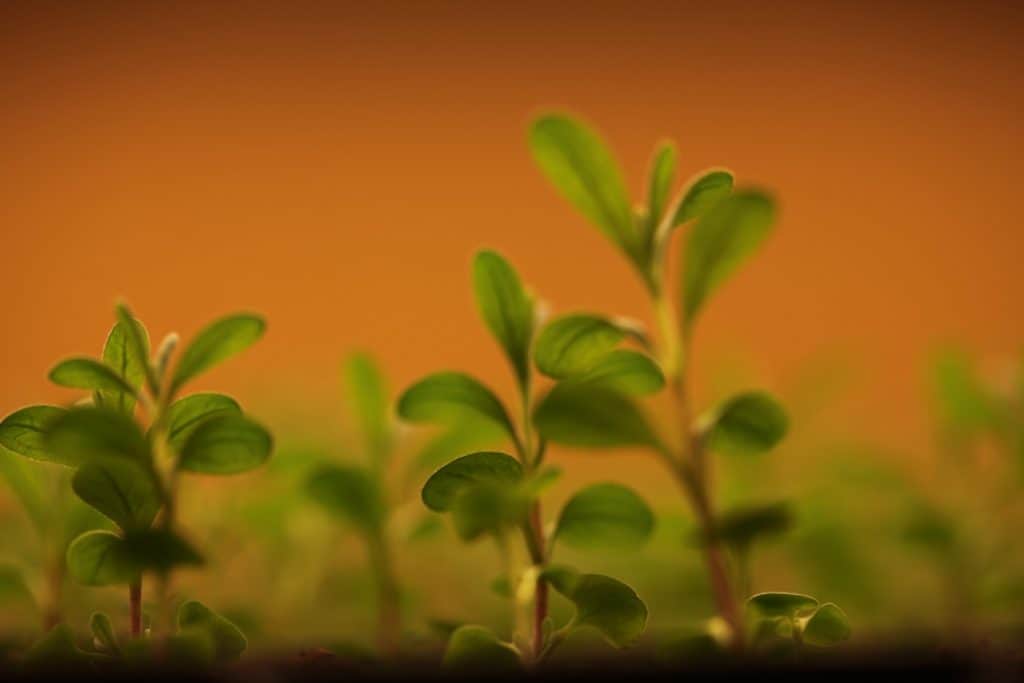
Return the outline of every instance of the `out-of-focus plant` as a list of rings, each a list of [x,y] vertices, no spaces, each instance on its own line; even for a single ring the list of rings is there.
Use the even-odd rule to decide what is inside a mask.
[[[516,421],[494,392],[472,376],[458,372],[441,372],[427,376],[407,389],[398,400],[398,415],[411,422],[457,422],[468,415],[489,420],[500,427],[513,446],[515,455],[490,451],[469,453],[441,467],[427,481],[422,490],[423,503],[433,511],[450,514],[457,534],[467,542],[483,537],[495,539],[508,571],[503,590],[514,601],[516,627],[512,642],[505,642],[484,626],[463,625],[451,633],[444,663],[451,667],[512,668],[544,661],[576,628],[594,627],[615,647],[631,645],[644,632],[648,608],[630,587],[608,576],[584,573],[550,562],[558,543],[582,548],[637,547],[652,531],[654,518],[645,502],[629,488],[615,483],[598,483],[575,493],[562,510],[550,535],[545,531],[540,496],[559,477],[559,469],[544,464],[546,441],[536,433],[532,415],[536,400],[531,369],[537,319],[535,302],[510,264],[493,250],[477,253],[473,263],[474,290],[480,314],[512,366],[519,395],[520,415]],[[661,384],[661,376],[652,362],[640,353],[603,370],[603,381],[644,389]],[[573,603],[576,611],[570,621],[555,630],[548,612],[549,586]],[[528,557],[528,567],[520,572],[512,565],[514,535],[522,535]]]
[[[534,351],[538,370],[558,382],[536,406],[534,420],[543,440],[590,449],[625,447],[647,448],[658,456],[679,482],[696,516],[715,604],[726,629],[714,628],[720,639],[742,648],[746,629],[738,591],[721,548],[730,544],[744,564],[755,535],[777,531],[786,522],[777,507],[738,509],[726,517],[717,513],[712,497],[710,453],[714,451],[750,455],[769,451],[779,443],[789,427],[786,413],[774,398],[760,390],[742,393],[695,417],[688,386],[691,350],[696,321],[712,295],[742,265],[769,235],[775,222],[775,202],[768,193],[755,189],[735,189],[732,173],[718,169],[703,172],[690,181],[674,201],[670,200],[676,172],[676,148],[670,141],[658,145],[651,166],[646,200],[634,210],[613,156],[593,130],[568,115],[550,113],[533,121],[528,142],[540,169],[566,199],[578,209],[624,254],[650,296],[659,334],[652,340],[632,323],[600,314],[576,313],[555,318],[540,331]],[[656,429],[635,396],[656,392],[668,385],[675,432],[667,437]],[[687,225],[678,283],[668,282],[668,257],[672,237]],[[628,341],[641,350],[619,348]]]
[[[96,530],[81,534],[68,546],[66,559],[69,575],[86,586],[128,585],[131,638],[142,636],[142,584],[144,572],[155,572],[160,582],[162,622],[169,621],[168,586],[173,568],[201,564],[201,555],[179,534],[175,510],[182,473],[222,475],[244,472],[261,464],[271,455],[272,437],[262,426],[243,415],[237,401],[223,394],[200,393],[178,398],[182,388],[198,375],[249,346],[263,335],[265,323],[260,316],[241,314],[225,317],[204,328],[183,352],[172,372],[172,362],[178,335],[170,333],[151,358],[147,329],[122,305],[118,305],[116,322],[106,341],[101,359],[77,357],[58,362],[48,377],[58,385],[92,392],[86,401],[69,409],[43,405],[20,409],[0,423],[0,442],[15,454],[72,468],[71,488],[79,498],[112,521],[118,531]],[[228,621],[196,602],[185,602],[177,612],[177,633],[172,636],[170,623],[162,624],[169,654],[191,654],[202,659],[231,659],[245,648],[245,637]],[[109,619],[101,614],[92,620],[95,642],[115,655]],[[45,651],[67,640],[62,632],[51,632],[35,649]]]

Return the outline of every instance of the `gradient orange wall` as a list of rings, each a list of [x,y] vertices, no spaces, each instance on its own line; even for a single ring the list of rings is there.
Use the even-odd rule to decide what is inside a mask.
[[[710,165],[727,165],[743,180],[775,188],[784,207],[778,232],[758,259],[721,293],[702,321],[697,360],[718,348],[749,351],[767,384],[793,374],[810,358],[838,352],[864,371],[852,394],[853,415],[888,438],[912,445],[926,435],[920,385],[923,356],[937,339],[959,340],[983,352],[1014,352],[1024,339],[1019,166],[1024,105],[1022,11],[1011,3],[703,3],[405,3],[3,3],[0,7],[0,124],[3,136],[0,193],[5,321],[0,339],[0,411],[68,395],[46,384],[45,371],[63,354],[99,351],[115,297],[126,296],[157,337],[175,327],[188,334],[214,315],[245,307],[265,312],[272,325],[265,343],[209,379],[252,394],[305,385],[317,396],[333,393],[341,352],[354,347],[375,348],[399,383],[444,365],[482,372],[496,385],[508,387],[497,351],[477,322],[467,284],[471,251],[485,245],[502,249],[557,310],[580,308],[646,313],[642,291],[620,257],[544,183],[527,154],[524,129],[531,114],[545,107],[566,107],[596,122],[615,147],[637,193],[650,149],[663,134],[677,138],[684,176]]]

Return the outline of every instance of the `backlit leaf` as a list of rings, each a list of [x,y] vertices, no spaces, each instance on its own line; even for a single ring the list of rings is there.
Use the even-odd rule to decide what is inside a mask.
[[[621,648],[634,644],[646,628],[648,609],[633,589],[618,580],[598,574],[581,574],[566,567],[554,567],[545,570],[542,576],[549,581],[553,588],[575,604],[576,610],[575,624],[580,627],[592,627],[598,630],[611,645]]]
[[[502,641],[490,630],[481,626],[465,625],[457,628],[449,639],[442,663],[443,668],[450,671],[474,671],[485,672],[491,676],[511,675],[522,671],[522,663],[518,652],[512,644]]]
[[[793,618],[802,613],[810,611],[817,607],[818,601],[810,596],[796,593],[780,592],[763,592],[750,597],[747,602],[747,606],[757,615],[768,618],[775,617]]]
[[[530,369],[529,365],[530,347],[532,341],[535,315],[533,301],[524,289],[521,280],[512,266],[497,252],[485,250],[477,253],[473,263],[473,282],[478,308],[485,323],[504,350],[514,370],[521,387],[527,386]]]
[[[559,517],[555,533],[557,539],[573,547],[604,550],[614,548],[627,549],[639,547],[648,539],[654,528],[654,516],[644,500],[631,489],[622,485],[613,483],[600,483],[586,487],[574,495],[566,504]]]
[[[241,415],[223,414],[205,421],[188,437],[181,449],[178,465],[181,470],[198,473],[222,475],[241,473],[259,466],[270,457],[273,444],[272,437],[264,427]]]
[[[126,530],[145,529],[150,526],[161,505],[161,495],[151,473],[145,467],[130,461],[104,461],[86,464],[76,471],[72,479],[72,488],[81,499],[116,523],[119,527]]]
[[[523,474],[522,465],[514,458],[501,452],[477,452],[459,458],[446,465],[433,474],[424,485],[422,492],[422,500],[429,509],[440,512],[448,511],[459,494],[468,487],[483,483],[491,483],[499,485],[514,486],[522,480]]]
[[[535,362],[541,373],[556,379],[565,379],[579,376],[590,370],[613,350],[626,336],[626,332],[606,318],[588,314],[570,314],[555,318],[540,331],[535,347]]]
[[[580,447],[595,448],[605,448],[635,446],[663,447],[640,408],[632,399],[606,387],[570,382],[564,382],[557,385],[541,400],[536,409],[534,419],[541,434],[551,442]]]
[[[802,638],[805,643],[816,646],[823,647],[831,646],[848,639],[852,630],[847,616],[840,608],[833,603],[824,603],[807,620],[803,626]]]
[[[128,461],[146,465],[150,458],[150,445],[136,423],[128,416],[110,410],[92,407],[73,408],[50,422],[46,433],[45,448],[55,462],[72,466],[79,466],[87,463],[110,459]]]
[[[68,464],[50,454],[46,446],[46,432],[55,420],[67,413],[65,409],[52,406],[40,405],[23,408],[7,416],[0,424],[0,445],[12,452],[30,459]]]
[[[72,388],[100,391],[134,394],[135,389],[112,368],[95,359],[82,357],[66,359],[60,362],[49,371],[49,379],[57,385]]]
[[[167,411],[168,439],[169,445],[176,451],[180,451],[189,437],[194,433],[197,428],[205,422],[215,417],[227,415],[241,415],[241,409],[237,402],[229,396],[213,393],[198,393],[176,400]]]
[[[727,171],[718,170],[704,172],[692,179],[685,189],[681,199],[677,205],[670,225],[674,227],[689,220],[701,217],[732,192],[734,181],[732,174]]]
[[[504,406],[492,391],[472,377],[463,373],[453,372],[439,372],[426,377],[405,390],[398,400],[397,411],[402,418],[414,422],[437,422],[447,424],[455,424],[467,414],[487,419],[502,427],[511,437],[515,438],[515,430]]]
[[[130,320],[118,321],[111,330],[106,340],[103,352],[103,362],[111,368],[137,392],[145,381],[149,359],[149,337],[144,325],[132,317]],[[132,393],[118,390],[103,390],[96,393],[96,405],[128,414],[132,414],[136,401]],[[131,325],[133,329],[129,329],[127,325]]]
[[[186,382],[219,363],[251,346],[264,334],[266,327],[265,320],[260,316],[252,314],[234,314],[222,318],[205,327],[184,350],[173,377],[171,389],[172,395]]]
[[[711,448],[738,453],[758,453],[772,449],[782,440],[788,429],[788,417],[779,403],[770,395],[760,392],[748,392],[729,399],[712,414],[704,419],[708,443]]]

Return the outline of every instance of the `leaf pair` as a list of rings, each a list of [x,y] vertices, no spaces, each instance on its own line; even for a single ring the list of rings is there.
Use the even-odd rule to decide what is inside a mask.
[[[852,631],[846,614],[833,603],[819,604],[818,600],[810,596],[795,593],[772,592],[755,594],[747,602],[748,611],[754,618],[755,633],[762,639],[789,636],[796,642],[821,647],[833,646],[849,638]]]
[[[145,570],[165,573],[177,566],[202,564],[202,558],[188,542],[173,533],[160,529],[128,530],[124,536],[105,530],[95,530],[81,535],[68,547],[67,556],[68,572],[75,581],[84,585],[98,586],[124,584],[135,582]]]

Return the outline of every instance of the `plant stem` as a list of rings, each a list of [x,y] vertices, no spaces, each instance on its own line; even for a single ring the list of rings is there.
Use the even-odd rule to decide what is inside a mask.
[[[533,629],[533,654],[536,661],[540,659],[544,646],[543,626],[547,617],[548,605],[548,588],[547,581],[538,574],[535,589]],[[538,567],[542,567],[545,561],[544,541],[543,536],[541,506],[540,501],[535,501],[531,508],[530,519],[530,532],[535,542],[530,545],[532,562]]]
[[[141,608],[142,586],[142,579],[140,575],[138,580],[129,585],[130,621],[130,630],[132,638],[138,638],[141,634]]]
[[[378,601],[378,646],[382,654],[393,655],[398,651],[401,628],[400,593],[387,540],[383,533],[369,539],[369,557],[377,583]]]
[[[51,562],[47,572],[48,597],[48,604],[43,616],[43,624],[44,632],[48,632],[62,620],[62,598],[64,578],[64,562],[62,557],[58,554]]]
[[[677,458],[670,452],[663,454],[688,498],[695,514],[704,546],[705,561],[718,614],[728,623],[732,633],[734,647],[742,650],[744,635],[740,613],[720,545],[714,534],[714,514],[709,492],[709,475],[703,445],[699,436],[693,433],[686,381],[687,359],[690,343],[681,334],[676,312],[665,296],[658,294],[653,301],[660,334],[663,367],[671,388],[674,408],[679,420],[680,450]]]

